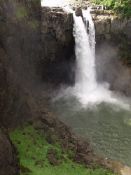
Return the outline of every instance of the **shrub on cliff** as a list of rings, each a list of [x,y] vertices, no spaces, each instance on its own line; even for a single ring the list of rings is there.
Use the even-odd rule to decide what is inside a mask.
[[[94,3],[100,5],[98,4],[106,6],[108,9],[111,9],[125,17],[131,17],[131,1],[129,0],[92,0],[93,2]]]

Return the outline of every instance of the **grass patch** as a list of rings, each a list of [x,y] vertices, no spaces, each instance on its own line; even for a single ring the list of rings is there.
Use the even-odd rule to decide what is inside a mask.
[[[68,154],[67,153],[63,153],[61,148],[60,145],[53,145],[49,144],[43,136],[39,134],[37,130],[36,130],[31,126],[25,126],[27,127],[17,129],[14,131],[10,133],[10,137],[13,143],[14,143],[18,150],[20,161],[21,171],[21,175],[113,175],[112,173],[108,171],[101,168],[95,169],[96,170],[88,169],[82,165],[75,163],[71,160],[68,158]],[[61,161],[60,162],[59,164],[54,166],[50,164],[48,157],[48,153],[51,149],[55,150],[55,151],[57,155],[57,159]]]

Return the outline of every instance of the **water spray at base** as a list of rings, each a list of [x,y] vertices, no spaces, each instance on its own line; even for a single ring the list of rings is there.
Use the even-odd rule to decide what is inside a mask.
[[[95,53],[95,29],[93,21],[90,12],[90,8],[87,9],[82,11],[85,24],[84,23],[82,19],[82,17],[77,17],[74,12],[74,15],[73,13],[74,19],[74,29],[75,45],[76,63],[77,61],[76,71],[76,75],[75,86],[72,90],[73,93],[83,105],[96,104],[103,103],[101,102],[111,103],[122,106],[129,106],[125,104],[109,90],[109,84],[105,82],[105,83],[100,84],[96,79],[97,75],[96,74]]]

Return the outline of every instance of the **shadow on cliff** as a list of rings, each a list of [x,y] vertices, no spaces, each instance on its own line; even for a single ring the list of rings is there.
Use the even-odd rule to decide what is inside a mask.
[[[97,77],[98,81],[103,82],[108,82],[110,85],[110,89],[124,94],[124,95],[131,96],[131,90],[130,92],[131,86],[130,87],[131,81],[131,72],[129,68],[126,65],[122,64],[119,53],[120,52],[119,49],[118,44],[110,42],[111,41],[103,41],[101,44],[100,42],[98,46],[97,44],[96,55],[96,61]]]
[[[62,8],[52,7],[53,8],[46,7],[42,7],[41,20],[42,24],[41,25],[41,42],[42,54],[43,74],[43,80],[48,82],[51,83],[58,85],[61,83],[70,84],[70,85],[74,83],[74,79],[75,59],[74,45],[75,45],[73,34],[73,15],[70,13],[65,12]]]
[[[20,123],[33,117],[38,117],[40,111],[44,110],[46,107],[48,95],[53,90],[47,84],[58,85],[61,83],[66,83],[73,84],[73,75],[74,55],[74,39],[72,34],[73,30],[72,20],[72,16],[70,14],[69,16],[62,11],[61,14],[54,10],[52,16],[51,9],[46,8],[47,12],[42,13],[41,4],[40,0],[27,2],[26,0],[20,1],[13,0],[0,1],[0,18],[1,16],[0,25],[2,26],[0,29],[0,61],[1,73],[0,78],[1,82],[0,87],[0,108],[1,112],[0,121],[4,126],[8,127],[15,126]]]

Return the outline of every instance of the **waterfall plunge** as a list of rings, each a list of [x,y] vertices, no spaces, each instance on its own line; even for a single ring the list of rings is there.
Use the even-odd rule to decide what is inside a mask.
[[[102,102],[117,104],[121,106],[123,106],[123,102],[119,99],[115,97],[113,93],[109,90],[109,86],[108,83],[99,84],[96,79],[95,57],[95,29],[93,21],[90,13],[90,9],[88,8],[87,10],[83,10],[83,19],[84,17],[85,25],[81,16],[77,17],[74,12],[73,14],[74,20],[74,31],[75,43],[76,65],[76,73],[75,86],[72,91],[72,92],[78,99],[83,105],[94,104],[98,104]]]
[[[76,70],[76,85],[74,85],[78,88],[76,88],[80,93],[85,94],[86,94],[93,91],[97,88],[96,76],[95,67],[95,62],[94,45],[94,39],[93,39],[91,34],[94,33],[94,28],[90,27],[88,27],[92,29],[91,31],[89,28],[89,35],[87,32],[87,28],[86,28],[84,23],[83,22],[82,17],[77,17],[74,13],[74,28],[75,46],[75,51],[77,63]],[[88,16],[88,12],[89,14],[88,10],[86,15],[87,17],[86,22],[87,24]],[[89,25],[90,26],[90,22]]]
[[[75,43],[76,65],[76,73],[75,86],[73,87],[65,88],[67,89],[62,88],[59,94],[53,99],[56,100],[64,96],[65,97],[75,96],[83,106],[87,106],[100,104],[101,102],[105,102],[118,105],[118,106],[130,109],[130,105],[128,105],[128,101],[123,100],[115,95],[109,90],[109,86],[108,83],[99,84],[96,79],[95,57],[95,30],[93,21],[90,13],[90,9],[84,10],[82,11],[85,24],[84,23],[82,17],[78,17],[76,16],[74,11],[71,9],[69,5],[64,3],[65,1],[66,0],[61,1],[61,0],[56,1],[54,0],[45,0],[47,1],[42,1],[42,6],[58,6],[62,7],[65,11],[69,13],[73,13],[74,23],[74,33]]]

